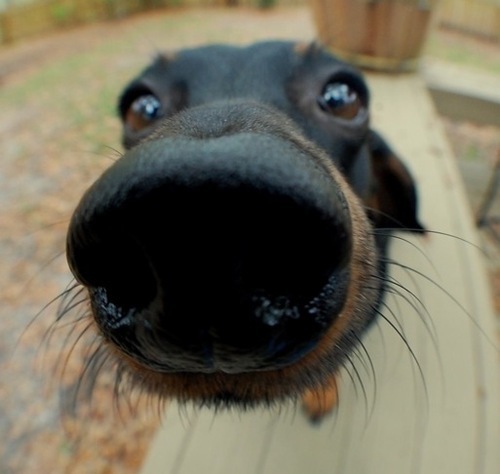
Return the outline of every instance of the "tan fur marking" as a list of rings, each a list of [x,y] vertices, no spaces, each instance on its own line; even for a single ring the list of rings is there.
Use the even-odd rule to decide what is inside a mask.
[[[335,376],[332,376],[330,380],[321,389],[313,390],[306,390],[302,397],[302,403],[304,411],[310,420],[316,422],[321,420],[325,416],[333,411],[337,404],[338,400],[338,389]]]

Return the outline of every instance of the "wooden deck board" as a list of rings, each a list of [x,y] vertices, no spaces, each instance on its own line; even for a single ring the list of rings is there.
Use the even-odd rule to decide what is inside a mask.
[[[373,123],[405,158],[418,181],[421,197],[421,219],[428,228],[458,237],[435,234],[422,238],[400,234],[406,240],[396,240],[391,250],[393,258],[415,271],[394,267],[392,275],[410,291],[389,299],[392,312],[386,311],[387,321],[380,320],[363,341],[374,366],[375,376],[359,360],[355,362],[358,374],[351,368],[343,375],[338,413],[319,427],[310,426],[297,408],[283,409],[281,413],[261,411],[241,414],[229,413],[214,414],[207,410],[180,410],[175,404],[168,409],[163,429],[159,432],[141,474],[189,474],[202,472],[209,474],[302,474],[313,473],[390,474],[423,473],[476,474],[500,472],[500,419],[499,364],[493,312],[481,253],[475,246],[478,241],[459,174],[422,80],[416,75],[393,77],[375,75],[369,77],[373,100]],[[404,333],[414,357],[398,333]],[[421,309],[416,298],[422,301],[425,310]],[[430,282],[418,273],[429,276]]]

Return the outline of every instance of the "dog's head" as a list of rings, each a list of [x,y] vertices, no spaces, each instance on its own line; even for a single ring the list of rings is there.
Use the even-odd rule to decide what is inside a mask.
[[[161,56],[124,90],[119,103],[126,153],[98,179],[83,197],[73,216],[67,239],[68,260],[75,276],[88,290],[93,319],[111,350],[143,384],[163,395],[206,402],[250,404],[298,395],[319,384],[337,370],[377,313],[383,291],[383,253],[385,228],[420,228],[415,215],[416,201],[413,181],[403,165],[378,135],[369,128],[369,93],[361,74],[318,47],[271,41],[247,47],[211,46]]]

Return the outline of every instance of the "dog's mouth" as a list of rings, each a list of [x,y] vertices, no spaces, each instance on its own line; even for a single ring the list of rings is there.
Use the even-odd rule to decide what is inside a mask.
[[[185,133],[171,135],[168,131],[130,150],[100,177],[84,196],[73,216],[68,235],[67,247],[70,266],[77,279],[88,289],[93,316],[105,338],[135,364],[162,374],[243,374],[278,371],[297,363],[313,351],[341,314],[350,290],[353,242],[349,207],[346,198],[329,171],[315,153],[295,140],[243,128],[232,132],[202,138]]]

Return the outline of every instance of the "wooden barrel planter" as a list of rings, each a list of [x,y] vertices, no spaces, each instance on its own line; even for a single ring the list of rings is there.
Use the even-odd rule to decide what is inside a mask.
[[[389,71],[410,71],[416,68],[425,41],[437,0],[309,0],[320,41],[340,57],[359,66],[373,69]]]

